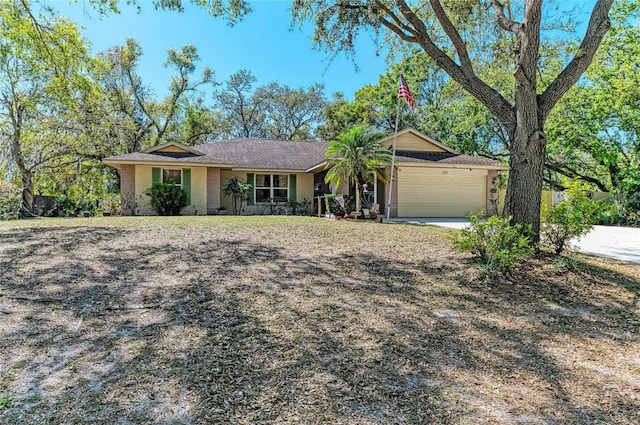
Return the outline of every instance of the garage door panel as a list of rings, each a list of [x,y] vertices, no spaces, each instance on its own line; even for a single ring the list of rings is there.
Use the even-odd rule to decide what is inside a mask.
[[[398,216],[403,217],[463,217],[469,212],[476,212],[485,208],[486,194],[486,170],[450,169],[427,169],[412,167],[404,167],[398,171]]]

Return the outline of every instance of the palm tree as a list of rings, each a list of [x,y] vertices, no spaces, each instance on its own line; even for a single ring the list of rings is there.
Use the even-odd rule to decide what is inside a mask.
[[[368,126],[358,126],[341,133],[334,141],[330,142],[326,152],[328,171],[325,178],[325,182],[337,187],[345,180],[349,186],[353,185],[356,190],[356,211],[360,211],[360,203],[362,184],[369,182],[374,178],[388,183],[388,177],[384,168],[391,163],[392,153],[378,142],[383,136],[372,132]]]

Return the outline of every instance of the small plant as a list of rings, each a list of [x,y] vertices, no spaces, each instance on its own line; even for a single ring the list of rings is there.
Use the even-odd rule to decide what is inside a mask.
[[[0,411],[10,408],[12,405],[13,404],[11,398],[8,396],[0,396]]]
[[[233,215],[238,214],[242,209],[242,205],[244,201],[248,199],[248,192],[252,189],[252,185],[245,180],[236,176],[236,177],[229,179],[227,184],[222,190],[223,194],[232,198]]]
[[[569,247],[572,241],[581,237],[588,233],[592,228],[598,217],[598,212],[601,207],[601,203],[593,201],[587,196],[588,189],[587,185],[578,181],[571,183],[566,191],[567,199],[555,205],[550,209],[546,219],[542,224],[541,229],[541,240],[543,244],[553,249],[556,254],[559,254]]]
[[[579,266],[578,265],[578,261],[574,258],[562,256],[558,256],[553,258],[552,263],[554,267],[558,272],[573,271],[577,270]]]
[[[150,204],[153,210],[157,212],[161,216],[175,216],[179,215],[181,210],[187,205],[187,195],[185,191],[176,185],[160,183],[154,183],[151,188],[149,188],[145,191],[145,195],[150,196],[151,200]]]
[[[120,194],[111,194],[104,198],[100,203],[103,213],[107,213],[113,215],[117,215],[121,214],[121,210],[122,200]]]
[[[470,226],[456,233],[451,237],[455,247],[464,252],[470,252],[478,257],[488,275],[493,277],[499,274],[509,275],[519,260],[531,256],[536,249],[531,242],[531,229],[520,225],[510,225],[511,218],[503,218],[496,216],[489,217],[485,222],[482,213],[477,215],[469,214],[467,217],[470,222]]]

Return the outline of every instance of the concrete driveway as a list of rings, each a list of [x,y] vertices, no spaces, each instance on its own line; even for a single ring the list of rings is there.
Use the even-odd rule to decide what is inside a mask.
[[[593,230],[574,244],[579,252],[591,255],[610,258],[640,264],[640,228],[604,226],[594,226]],[[451,228],[460,229],[465,227],[470,223],[464,219],[454,219],[410,218],[408,219],[393,219],[393,221],[415,223],[421,223]]]

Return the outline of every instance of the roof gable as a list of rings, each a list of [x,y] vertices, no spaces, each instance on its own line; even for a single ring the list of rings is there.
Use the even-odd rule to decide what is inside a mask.
[[[399,132],[395,138],[396,140],[396,150],[399,151],[424,152],[439,152],[457,154],[457,152],[430,137],[410,128]],[[392,147],[395,135],[391,135],[381,140],[380,143],[386,147]]]
[[[145,153],[168,154],[183,154],[198,156],[204,155],[203,153],[191,147],[186,146],[176,142],[169,142],[151,148],[142,152]]]

